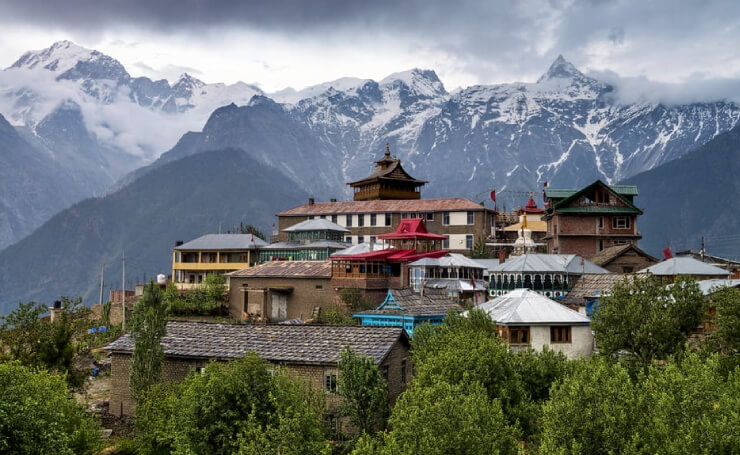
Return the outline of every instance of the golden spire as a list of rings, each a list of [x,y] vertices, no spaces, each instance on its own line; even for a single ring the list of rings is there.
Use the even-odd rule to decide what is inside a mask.
[[[527,229],[527,220],[526,211],[523,215],[522,224],[522,229]]]

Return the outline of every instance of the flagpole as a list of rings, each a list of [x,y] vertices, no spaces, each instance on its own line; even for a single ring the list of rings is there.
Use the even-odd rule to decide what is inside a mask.
[[[126,298],[125,291],[126,293],[125,274],[125,251],[122,254],[122,331],[125,332],[126,330]]]

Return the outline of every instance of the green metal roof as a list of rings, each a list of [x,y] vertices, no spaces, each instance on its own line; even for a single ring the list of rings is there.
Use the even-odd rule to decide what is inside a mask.
[[[570,207],[558,208],[556,212],[563,213],[610,213],[639,214],[643,213],[639,209],[631,207],[621,206],[584,206],[582,207]]]
[[[620,195],[629,196],[637,196],[638,194],[637,186],[633,185],[610,185],[610,188]]]
[[[567,189],[546,189],[544,193],[546,198],[563,198],[568,197],[577,192],[579,190]]]
[[[567,198],[581,190],[569,189],[545,189],[545,198]],[[636,185],[607,185],[616,193],[625,196],[638,196],[638,191]]]

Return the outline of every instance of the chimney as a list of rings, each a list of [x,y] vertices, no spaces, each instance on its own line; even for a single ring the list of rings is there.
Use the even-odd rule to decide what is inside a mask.
[[[499,264],[501,264],[505,262],[506,258],[506,252],[504,248],[503,247],[499,249]]]
[[[56,300],[55,302],[54,300],[53,306],[49,308],[51,313],[50,320],[52,323],[54,322],[61,317],[63,311],[62,307],[62,303],[60,300]]]
[[[315,201],[316,200],[312,197],[308,199],[308,205],[314,205]]]
[[[185,243],[181,240],[177,240],[175,243],[175,247],[178,247],[184,244]]]

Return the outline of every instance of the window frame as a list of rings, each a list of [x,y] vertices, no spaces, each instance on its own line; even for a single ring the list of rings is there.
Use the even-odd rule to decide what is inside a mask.
[[[471,250],[473,248],[474,244],[474,236],[471,234],[466,234],[465,244],[467,249]]]
[[[374,214],[370,214],[370,226],[374,226],[373,227],[377,225],[377,218],[376,214],[372,213]]]
[[[550,344],[572,344],[572,326],[550,326]]]
[[[442,224],[445,226],[449,226],[450,224],[450,212],[446,211],[444,212],[443,213]]]
[[[363,214],[358,214],[357,217],[358,217],[358,221],[357,226],[360,227],[364,227],[364,221],[365,215]]]
[[[470,210],[466,212],[466,223],[467,225],[471,225],[475,224],[475,211],[470,211]]]
[[[349,214],[345,216],[345,222],[346,226],[344,227],[353,227],[352,222],[352,216],[354,215]]]
[[[338,376],[337,372],[324,372],[324,391],[327,393],[338,394]]]
[[[616,230],[620,230],[631,229],[631,221],[630,217],[626,216],[616,216],[612,218],[612,228]],[[620,221],[624,221],[624,223],[620,223]]]

